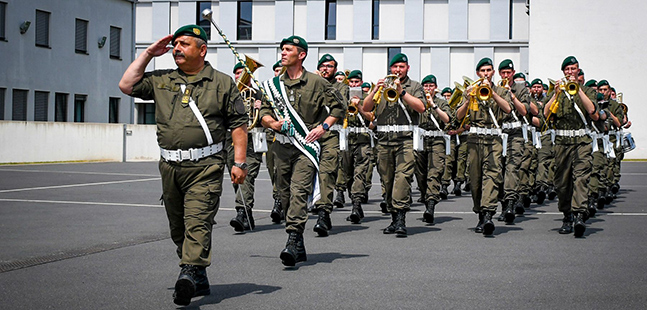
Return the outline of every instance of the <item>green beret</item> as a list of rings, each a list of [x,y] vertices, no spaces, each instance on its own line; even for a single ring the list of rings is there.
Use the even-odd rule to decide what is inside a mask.
[[[237,62],[239,63],[236,63],[233,69],[233,73],[235,74],[238,69],[244,68],[243,64],[241,62]]]
[[[486,58],[481,59],[478,63],[476,67],[477,72],[482,66],[487,65],[493,66],[493,64],[491,59],[486,57]]]
[[[278,60],[272,67],[273,71],[274,70],[279,67],[282,67],[281,60]]]
[[[584,76],[584,73],[583,69],[580,69],[579,74],[578,72],[578,76]]]
[[[579,63],[575,57],[573,56],[567,56],[562,63],[561,68],[562,72],[564,70],[566,66],[570,65],[577,64]]]
[[[500,71],[504,69],[510,69],[514,70],[514,66],[512,60],[508,59],[504,59],[499,65],[498,70]]]
[[[528,89],[530,87],[530,83],[527,81],[525,81],[525,85]]]
[[[397,63],[402,62],[408,63],[408,59],[406,55],[402,53],[398,53],[393,57],[389,63],[389,65],[390,67]]]
[[[609,84],[607,80],[600,80],[597,84],[597,86],[598,88],[604,86],[609,86]]]
[[[333,61],[335,64],[335,68],[338,64],[337,62],[332,55],[328,54],[324,54],[320,59],[318,62],[317,68],[318,68],[325,62]]]
[[[422,85],[429,83],[437,84],[437,80],[435,76],[433,75],[426,75],[421,82]]]
[[[610,89],[612,92],[616,92],[615,88],[614,87],[610,87]]]
[[[281,48],[286,44],[292,45],[303,48],[307,54],[308,50],[308,45],[306,41],[302,37],[296,36],[291,36],[283,39],[280,44],[280,48]]]
[[[588,80],[584,85],[588,87],[597,87],[597,81],[593,79],[589,80]]]
[[[348,76],[348,79],[355,78],[362,79],[362,72],[359,70],[354,70],[350,72]]]
[[[450,93],[450,94],[453,93],[452,89],[450,87],[446,87],[442,89],[441,94]]]
[[[207,40],[207,35],[204,29],[201,27],[197,25],[192,24],[190,25],[186,25],[179,28],[174,34],[172,38],[172,42],[173,46],[177,37],[185,35],[194,37],[199,38],[205,41],[206,44]]]
[[[524,73],[520,72],[515,74],[514,73],[513,80],[519,78],[523,78],[523,80],[526,80],[526,77]]]
[[[339,75],[345,76],[345,73],[342,71],[337,71],[334,76],[341,76]]]
[[[531,86],[534,86],[535,84],[539,84],[543,86],[543,81],[541,79],[537,78],[533,80],[532,79]]]
[[[547,84],[543,83],[542,82],[542,86],[544,90],[548,90],[549,88]]]
[[[367,82],[364,82],[361,86],[361,88],[370,88],[371,86],[371,84]]]

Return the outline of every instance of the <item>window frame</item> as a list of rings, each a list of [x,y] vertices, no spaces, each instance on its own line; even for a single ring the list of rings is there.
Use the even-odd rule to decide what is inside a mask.
[[[34,92],[34,110],[33,114],[34,118],[33,121],[41,121],[45,122],[48,121],[48,114],[49,96],[49,92],[45,91],[38,91],[38,90]]]
[[[51,12],[44,11],[42,10],[36,9],[35,24],[35,45],[38,47],[51,48],[50,43],[50,28]]]
[[[326,0],[325,3],[325,40],[336,40],[337,12],[337,0]]]
[[[371,30],[371,39],[374,40],[379,40],[379,16],[380,8],[379,10],[380,5],[379,0],[373,0],[372,2],[372,6],[371,11],[372,9]]]
[[[122,60],[121,55],[121,34],[122,28],[120,27],[112,26],[111,24],[109,33],[110,37],[110,41],[109,48],[110,59],[121,60]],[[116,30],[116,39],[114,35],[113,30]],[[116,51],[117,54],[113,54],[113,51]]]
[[[109,106],[108,117],[108,123],[119,123],[119,109],[121,98],[119,97],[109,97],[109,103],[108,108]]]
[[[81,123],[85,122],[85,104],[87,101],[87,95],[83,94],[75,94],[74,97],[74,122],[78,122]],[[80,114],[79,111],[79,106],[80,108]]]
[[[6,34],[6,15],[7,3],[2,1],[0,1],[0,41],[7,41]]]
[[[75,53],[89,55],[88,48],[88,31],[89,21],[79,18],[75,18]],[[83,30],[84,33],[79,33],[79,26],[81,23]],[[83,49],[78,48],[82,47]],[[80,42],[82,46],[80,46]]]
[[[68,108],[69,94],[68,93],[64,93],[56,92],[55,94],[54,121],[57,122],[67,122],[68,117],[67,114]],[[62,101],[58,99],[63,98]]]
[[[18,121],[26,121],[27,119],[27,106],[28,102],[29,90],[23,89],[12,89],[12,115],[11,120]],[[23,94],[24,94],[24,98],[23,102],[18,102],[16,101],[17,95],[18,93]],[[22,110],[22,116],[24,117],[20,118],[16,117],[17,115],[17,111],[19,111]],[[17,109],[18,105],[20,105],[21,109]]]
[[[253,37],[253,31],[252,33],[253,25],[253,1],[237,1],[237,31],[236,36],[238,41],[251,41]],[[244,4],[249,4],[250,8],[249,7],[250,12],[249,21],[242,19],[241,12],[241,6]],[[240,30],[245,30],[245,36],[243,36],[243,31]],[[248,25],[244,24],[248,22]],[[248,29],[248,35],[246,34]]]
[[[201,27],[203,28],[203,29],[206,33],[208,41],[211,40],[211,23],[208,19],[204,19],[202,16],[202,11],[206,8],[212,9],[212,2],[210,1],[198,1],[196,4],[197,11],[196,18],[196,24]]]

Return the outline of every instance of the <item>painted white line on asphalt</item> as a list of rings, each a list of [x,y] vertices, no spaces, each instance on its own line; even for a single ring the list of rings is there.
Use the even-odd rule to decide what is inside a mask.
[[[0,193],[18,192],[35,190],[54,189],[89,186],[104,185],[124,183],[141,182],[146,182],[151,181],[160,180],[160,176],[155,178],[131,180],[114,181],[104,182],[90,183],[74,184],[66,185],[50,186],[40,187],[24,188],[14,189],[0,190]]]
[[[15,169],[6,169],[0,168],[0,172],[4,171],[17,172],[26,172],[47,173],[70,174],[75,174],[98,175],[105,175],[126,176],[130,176],[151,177],[158,176],[158,174],[154,175],[146,174],[137,174],[121,173],[99,172],[94,172],[72,171],[59,171],[37,170]]]

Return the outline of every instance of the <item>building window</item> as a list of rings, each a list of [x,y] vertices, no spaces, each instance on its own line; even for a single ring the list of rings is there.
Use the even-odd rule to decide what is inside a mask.
[[[326,40],[336,40],[336,1],[334,0],[326,0],[326,17],[325,24],[326,22],[325,37]]]
[[[76,19],[75,30],[75,53],[88,54],[87,45],[87,37],[88,21],[79,19]]]
[[[7,3],[3,2],[0,2],[0,40],[4,41],[6,38],[5,30],[6,28],[6,9]]]
[[[37,91],[36,90],[34,100],[34,121],[48,121],[48,102],[49,92]]]
[[[36,46],[45,47],[49,47],[49,22],[51,13],[43,11],[36,10],[36,30],[35,32],[36,38],[35,42]]]
[[[113,97],[109,97],[109,123],[118,123],[119,121],[119,112],[120,98]]]
[[[121,29],[121,28],[110,26],[110,58],[113,59],[117,59],[121,60],[120,51],[120,43],[121,35],[120,37]]]
[[[26,121],[27,102],[28,90],[24,90],[14,89],[12,93],[12,120]]]
[[[4,88],[0,88],[0,120],[5,120],[4,112],[5,108],[5,95],[6,89]]]
[[[378,40],[379,38],[379,0],[376,0],[372,1],[372,36],[371,36],[373,40]]]
[[[64,93],[55,93],[55,121],[58,122],[66,122],[67,120],[68,94]]]
[[[75,95],[74,102],[74,122],[84,122],[85,120],[84,115],[85,117],[85,103],[87,99],[87,95]]]
[[[208,40],[212,39],[211,38],[211,22],[208,20],[203,18],[202,15],[202,11],[206,9],[211,9],[211,1],[199,1],[196,6],[198,11],[196,17],[196,24],[203,28],[205,30]]]
[[[153,103],[139,103],[137,104],[138,110],[138,118],[137,123],[140,124],[156,124],[155,117],[155,104]]]
[[[238,25],[237,40],[252,40],[252,1],[238,1]]]
[[[387,66],[389,69],[389,74],[390,72],[390,68],[389,64],[393,57],[399,53],[401,53],[401,48],[399,47],[390,47],[391,48],[388,48],[387,56],[388,54],[387,61]]]

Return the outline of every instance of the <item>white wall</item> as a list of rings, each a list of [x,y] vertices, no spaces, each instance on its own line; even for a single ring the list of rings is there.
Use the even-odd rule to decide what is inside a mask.
[[[104,160],[116,161],[151,160],[159,160],[159,150],[156,139],[156,125],[126,125],[127,135],[124,134],[124,124],[80,123],[0,121],[0,141],[0,145],[9,146],[0,149],[0,163],[41,162],[67,161]],[[127,147],[124,155],[124,145]]]
[[[643,23],[644,13],[647,9],[647,1],[624,1],[582,0],[563,1],[557,0],[531,1],[529,56],[529,78],[556,79],[564,76],[559,67],[566,56],[573,55],[578,59],[581,68],[585,70],[585,79],[607,79],[616,90],[624,93],[624,100],[629,108],[629,115],[633,125],[630,129],[636,141],[637,149],[627,154],[625,158],[647,158],[647,124],[637,116],[647,113],[647,106],[643,105],[640,98],[643,94],[644,80],[644,69],[647,65],[644,54],[645,44],[643,39],[647,37],[647,30]]]

